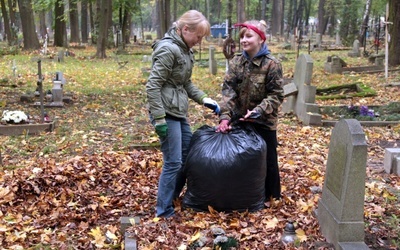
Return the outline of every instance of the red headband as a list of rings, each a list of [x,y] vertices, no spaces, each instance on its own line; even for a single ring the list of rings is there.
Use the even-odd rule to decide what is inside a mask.
[[[267,40],[266,39],[265,33],[263,32],[255,26],[250,24],[238,23],[233,25],[235,26],[233,27],[244,27],[250,29],[254,31],[260,36],[263,41]]]

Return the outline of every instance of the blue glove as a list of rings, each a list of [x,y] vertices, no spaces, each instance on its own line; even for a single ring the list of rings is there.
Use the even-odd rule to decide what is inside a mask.
[[[219,115],[220,113],[220,108],[218,104],[215,100],[211,99],[212,98],[205,97],[204,99],[203,97],[203,102],[204,106],[207,106],[205,107],[212,109],[215,114]]]
[[[161,137],[165,137],[167,136],[168,128],[167,124],[164,118],[160,119],[156,119],[155,122],[155,130],[158,136]]]

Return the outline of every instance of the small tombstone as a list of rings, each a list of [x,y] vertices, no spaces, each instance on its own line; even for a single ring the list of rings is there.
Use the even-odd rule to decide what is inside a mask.
[[[147,34],[146,36],[145,34],[145,40],[146,44],[147,42],[151,42],[152,40],[152,35],[151,34]]]
[[[217,62],[215,58],[215,48],[212,46],[210,46],[209,49],[209,70],[211,74],[216,75],[217,71]]]
[[[295,91],[291,91],[292,95],[288,96],[282,106],[282,112],[287,113],[294,112],[301,121],[306,125],[321,125],[322,121],[318,106],[315,103],[316,87],[311,85],[312,72],[313,68],[313,61],[310,55],[306,54],[301,54],[296,62],[294,77],[293,81],[297,88],[297,92]],[[294,86],[290,86],[289,85],[290,89],[294,89]]]
[[[400,148],[387,148],[385,149],[384,162],[384,168],[386,173],[390,174],[394,173],[400,176],[400,167],[399,162],[400,152]]]
[[[290,42],[291,50],[295,50],[296,48],[296,36],[294,35],[290,35]]]
[[[58,51],[56,58],[55,58],[57,62],[64,62],[64,57],[65,53],[64,50],[59,50],[61,51]]]
[[[16,63],[14,58],[13,60],[12,67],[14,81],[17,75],[16,74],[17,68]]]
[[[63,73],[61,72],[56,72],[56,76],[54,80],[53,78],[53,87],[51,92],[52,94],[53,105],[58,105],[63,106],[63,87],[66,82],[65,78],[63,77]]]
[[[343,67],[346,67],[347,65],[344,61],[344,60],[337,56],[328,56],[327,59],[327,61],[324,66],[324,70],[327,72],[335,74],[335,73],[340,74],[342,73],[343,69]]]
[[[360,42],[356,39],[355,41],[354,39],[352,51],[348,52],[348,56],[353,57],[359,57],[361,56],[360,49]]]
[[[336,33],[336,38],[335,45],[338,46],[342,46],[341,40],[339,32]]]
[[[145,55],[144,55],[142,59],[142,62],[152,62],[152,56],[150,55],[151,56]]]
[[[319,201],[318,206],[317,215],[321,231],[327,240],[335,246],[335,249],[347,250],[356,249],[358,250],[369,249],[364,241],[364,202],[367,154],[367,143],[360,122],[355,119],[343,119],[336,123],[332,131],[322,195]]]
[[[321,47],[321,43],[322,37],[320,33],[317,33],[316,36],[316,44],[317,48],[320,48]]]
[[[43,48],[42,51],[43,55],[47,55],[47,47],[48,39],[48,35],[46,34],[44,38]]]
[[[321,51],[324,49],[321,47],[322,41],[322,35],[320,33],[316,33],[316,41],[314,45],[313,46],[313,50],[316,51]]]

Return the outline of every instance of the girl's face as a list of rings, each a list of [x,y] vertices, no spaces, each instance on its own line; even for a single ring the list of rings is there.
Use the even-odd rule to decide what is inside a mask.
[[[254,31],[248,28],[240,39],[240,43],[242,46],[243,50],[247,52],[251,58],[255,56],[261,48],[261,47],[264,42],[258,34]]]
[[[188,26],[186,25],[185,25],[182,30],[182,35],[183,37],[185,42],[189,48],[191,48],[202,41],[203,35],[201,35],[201,33],[196,30],[190,30]]]

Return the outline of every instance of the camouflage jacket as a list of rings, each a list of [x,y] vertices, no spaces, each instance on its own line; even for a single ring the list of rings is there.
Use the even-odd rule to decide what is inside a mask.
[[[281,63],[275,58],[269,54],[253,58],[250,62],[243,54],[239,54],[229,61],[229,69],[225,77],[222,89],[221,113],[220,120],[227,119],[233,121],[238,119],[246,114],[248,110],[255,110],[261,114],[261,117],[256,119],[254,122],[264,125],[267,129],[276,130],[277,126],[279,108],[282,103],[284,98],[283,93],[283,79]]]

